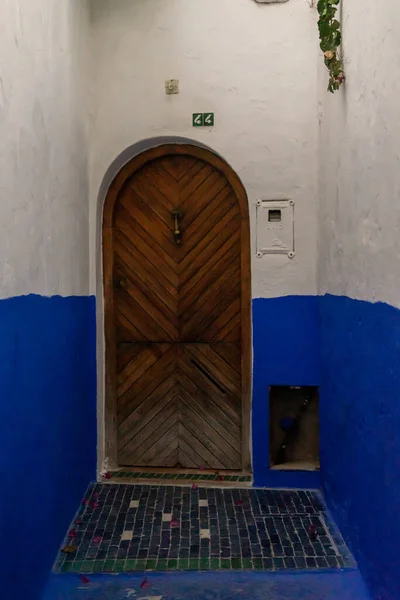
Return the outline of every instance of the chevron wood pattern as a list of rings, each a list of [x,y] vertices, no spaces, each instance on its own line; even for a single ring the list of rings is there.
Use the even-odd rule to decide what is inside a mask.
[[[198,468],[202,466],[221,469],[241,469],[241,364],[240,347],[236,344],[173,344],[144,344],[122,345],[117,352],[121,369],[118,376],[119,409],[118,414],[119,452],[121,465],[154,466],[179,466],[187,468]]]
[[[147,162],[125,181],[116,201],[113,214],[113,297],[116,355],[115,397],[119,465],[138,466],[231,469],[240,469],[242,454],[242,303],[241,216],[235,192],[222,172],[198,158],[182,155],[167,155]],[[172,211],[180,210],[181,244],[175,240]]]

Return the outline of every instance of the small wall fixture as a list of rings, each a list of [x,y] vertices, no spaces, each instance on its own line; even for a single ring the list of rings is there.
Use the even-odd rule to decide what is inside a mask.
[[[263,200],[259,199],[256,204],[256,233],[257,257],[260,258],[267,254],[285,254],[290,258],[295,257],[294,236],[294,200]]]

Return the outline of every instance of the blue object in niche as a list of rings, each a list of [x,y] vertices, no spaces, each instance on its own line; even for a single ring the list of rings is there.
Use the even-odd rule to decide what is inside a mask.
[[[293,427],[295,420],[294,418],[290,417],[285,417],[280,420],[280,426],[283,431],[287,432]]]

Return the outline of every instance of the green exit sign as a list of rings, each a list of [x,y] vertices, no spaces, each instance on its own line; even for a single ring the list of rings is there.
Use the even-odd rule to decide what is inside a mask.
[[[206,112],[208,113],[193,113],[192,120],[193,127],[213,127],[214,125],[214,113],[210,112]]]

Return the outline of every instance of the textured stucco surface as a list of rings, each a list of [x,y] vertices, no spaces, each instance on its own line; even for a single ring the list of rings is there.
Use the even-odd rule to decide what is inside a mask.
[[[111,164],[124,149],[141,140],[161,136],[184,136],[205,143],[227,160],[240,176],[248,192],[253,228],[256,198],[293,198],[296,203],[296,257],[291,261],[285,256],[271,256],[253,260],[253,297],[267,297],[291,294],[316,293],[316,273],[317,177],[316,154],[318,135],[317,102],[317,50],[316,15],[305,0],[292,0],[288,3],[263,5],[247,0],[202,0],[201,5],[196,1],[179,0],[92,0],[92,41],[95,60],[92,94],[91,146],[91,247],[95,255],[96,216],[99,191],[103,177]],[[192,112],[215,111],[215,128],[192,128]],[[180,95],[165,95],[164,81],[171,78],[180,79]],[[95,291],[96,259],[93,254],[91,286]],[[255,252],[255,238],[253,234],[253,256]]]
[[[60,294],[64,295],[88,293],[88,171],[87,124],[85,70],[88,56],[88,8],[85,0],[5,0],[0,5],[0,276],[0,298],[30,293],[46,295]]]
[[[321,162],[320,187],[321,193],[319,263],[319,291],[365,300],[386,302],[400,307],[400,211],[399,207],[400,187],[399,169],[400,164],[400,62],[398,33],[400,26],[400,12],[397,0],[388,0],[383,5],[373,0],[354,0],[343,3],[343,46],[347,82],[341,92],[333,96],[324,92],[322,97]]]
[[[400,495],[398,472],[400,418],[399,403],[399,337],[400,305],[400,208],[399,204],[400,190],[400,68],[398,32],[400,25],[400,12],[397,0],[377,3],[373,0],[353,0],[342,4],[343,48],[347,81],[341,92],[332,96],[324,92],[321,98],[321,141],[319,265],[319,289],[324,296],[320,299],[321,380],[320,395],[321,417],[321,471],[326,494],[335,516],[356,557],[376,599],[389,600],[400,597],[398,543],[400,533],[397,512]]]

